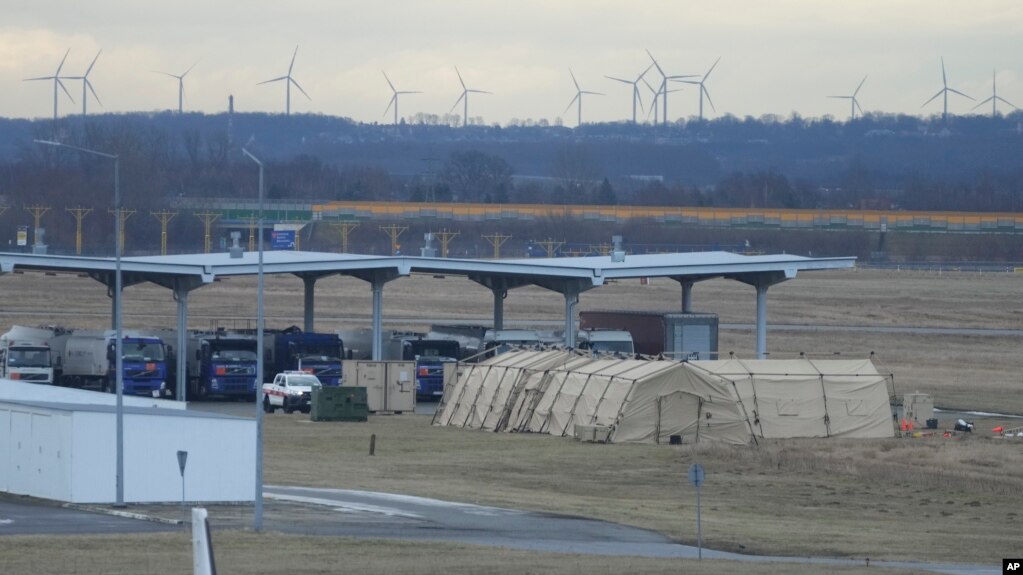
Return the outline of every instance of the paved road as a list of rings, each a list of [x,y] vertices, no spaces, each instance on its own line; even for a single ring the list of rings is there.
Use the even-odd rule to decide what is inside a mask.
[[[94,534],[153,532],[181,530],[180,526],[171,525],[61,507],[43,503],[0,500],[0,535],[34,535],[43,534],[56,535],[89,533]]]
[[[637,528],[582,518],[455,503],[426,498],[360,491],[279,486],[267,486],[263,492],[268,499],[319,506],[336,510],[333,519],[315,526],[269,525],[274,530],[371,538],[391,538],[407,540],[442,540],[536,551],[671,558],[697,558],[697,547],[676,544],[661,534]],[[820,558],[752,556],[704,549],[704,558],[760,562],[792,562],[828,565],[863,566],[863,560]],[[870,565],[965,575],[984,575],[1001,573],[1001,567],[987,566],[875,561]]]

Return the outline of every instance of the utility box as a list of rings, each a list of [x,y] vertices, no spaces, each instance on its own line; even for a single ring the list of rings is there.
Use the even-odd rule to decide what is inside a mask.
[[[366,388],[368,408],[369,412],[391,412],[395,413],[414,412],[415,406],[415,385],[416,361],[356,361],[354,367],[354,375],[347,369],[343,387],[354,386]]]
[[[604,425],[592,425],[576,424],[573,429],[575,438],[580,441],[594,443],[608,443],[612,427]]]
[[[907,421],[911,421],[916,426],[922,427],[926,425],[927,420],[934,418],[934,404],[933,397],[929,394],[916,392],[904,395],[903,404],[903,418]]]
[[[320,386],[312,389],[310,419],[314,421],[337,421],[364,422],[368,420],[367,388],[363,387],[352,386],[348,387],[328,387]]]
[[[664,315],[664,353],[677,360],[713,360],[718,359],[718,337],[719,319],[716,314],[706,313],[670,313]]]

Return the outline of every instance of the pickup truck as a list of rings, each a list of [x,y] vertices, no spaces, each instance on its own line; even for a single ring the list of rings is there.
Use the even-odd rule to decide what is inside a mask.
[[[313,387],[320,387],[321,383],[317,377],[302,371],[286,371],[276,375],[273,383],[263,383],[263,408],[266,413],[273,413],[278,408],[282,408],[286,414],[298,410],[308,414],[311,409],[311,395]]]

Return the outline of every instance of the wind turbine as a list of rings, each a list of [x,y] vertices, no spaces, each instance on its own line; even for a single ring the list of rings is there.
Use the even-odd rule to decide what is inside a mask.
[[[702,77],[699,81],[687,80],[680,80],[681,82],[699,86],[699,118],[702,123],[704,117],[703,106],[704,96],[706,95],[707,100],[713,110],[716,111],[709,93],[705,85],[707,79],[713,71],[720,60],[720,56]]]
[[[971,100],[975,100],[975,99],[959,91],[948,87],[947,82],[947,78],[943,60],[943,56],[941,59],[943,83],[943,88],[939,91],[922,105],[921,109],[939,96],[943,96],[943,112],[942,117],[943,121],[947,121],[948,111],[948,93],[951,92],[965,97]]]
[[[286,75],[258,83],[257,85],[270,83],[280,81],[285,81],[286,89],[286,115],[290,115],[290,88],[292,84],[304,95],[311,101],[311,98],[291,75],[297,54],[298,46],[296,46],[293,56],[289,65],[288,72]]]
[[[637,101],[641,110],[642,108],[642,104],[641,95],[638,86],[639,82],[643,79],[646,74],[653,66],[651,63],[647,68],[632,81],[616,77],[604,76],[609,79],[631,85],[633,89],[632,106],[632,120],[633,124],[637,124]]]
[[[642,81],[652,93],[652,101],[650,109],[647,113],[647,119],[649,119],[652,114],[654,124],[659,123],[660,111],[658,108],[658,101],[662,98],[664,93],[668,93],[682,91],[681,88],[670,90],[666,90],[663,94],[660,89],[655,89],[644,77]]]
[[[398,96],[402,94],[417,94],[423,92],[417,91],[398,91],[390,80],[386,73],[382,71],[384,77],[393,93],[391,100],[390,100],[387,108],[384,113],[385,116],[393,104],[394,112],[394,123],[397,127],[399,118],[398,111]]]
[[[183,114],[183,98],[184,94],[183,79],[195,66],[199,62],[196,62],[182,74],[176,75],[170,73],[157,71],[156,73],[162,74],[177,79],[179,86],[178,92],[179,108],[179,114]]]
[[[88,78],[102,50],[100,50],[94,58],[94,59],[82,76],[77,76],[67,77],[64,79],[75,80],[82,80],[83,84],[82,89],[83,94],[82,95],[82,116],[86,115],[87,111],[87,90],[91,92],[95,98],[97,102],[101,104],[101,102],[92,85]]]
[[[68,48],[54,75],[45,77],[38,77],[25,79],[22,81],[54,80],[53,113],[54,120],[57,120],[58,116],[58,87],[63,90],[69,99],[74,102],[73,98],[64,85],[61,80],[68,78],[59,76],[63,66],[70,51]]]
[[[997,117],[997,109],[996,107],[998,100],[1014,108],[1018,109],[1018,107],[997,95],[996,78],[996,71],[993,69],[993,91],[992,96],[976,105],[973,109],[978,108],[988,102],[992,102],[992,118]]]
[[[597,95],[605,95],[602,93],[582,90],[579,85],[573,71],[569,69],[572,79],[577,91],[575,97],[570,102],[566,108],[565,113],[571,108],[573,104],[577,104],[577,127],[582,125],[582,97],[584,94]]]
[[[662,77],[661,83],[657,93],[663,95],[662,105],[663,107],[663,114],[662,114],[664,123],[667,124],[668,120],[667,94],[672,91],[680,91],[678,90],[667,90],[667,84],[668,80],[673,80],[696,77],[693,75],[667,75],[653,56],[648,49],[646,51],[648,55]]]
[[[468,127],[468,94],[472,93],[491,94],[491,92],[480,90],[467,88],[456,65],[456,73],[463,90],[461,94],[452,107],[449,113],[455,109],[459,102],[463,102],[463,127]]]
[[[850,120],[855,120],[857,111],[858,109],[862,117],[863,111],[858,102],[857,97],[858,93],[867,79],[867,75],[865,75],[856,89],[851,96],[828,96],[828,98],[839,99],[849,99],[851,102],[851,113]]]

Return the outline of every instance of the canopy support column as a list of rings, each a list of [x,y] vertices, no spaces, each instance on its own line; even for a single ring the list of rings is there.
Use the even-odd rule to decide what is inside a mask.
[[[188,300],[189,290],[177,288],[174,292],[174,296],[177,301],[177,328],[175,350],[176,348],[176,399],[182,402],[186,401],[186,394],[188,377],[187,370],[187,334]]]
[[[575,348],[577,335],[575,326],[576,308],[579,301],[579,291],[570,289],[564,292],[565,306],[565,321],[564,325],[565,341],[565,346],[569,348]]]
[[[304,323],[303,328],[305,332],[309,333],[314,331],[314,307],[315,285],[317,278],[308,276],[302,277],[304,288]]]
[[[387,281],[379,279],[374,279],[371,283],[373,299],[372,310],[372,335],[373,339],[372,352],[372,360],[379,362],[382,358],[383,339],[382,328],[382,294],[384,285]]]
[[[756,353],[758,359],[766,359],[768,355],[767,346],[767,292],[769,287],[787,280],[795,278],[797,271],[793,269],[787,269],[783,271],[776,271],[738,275],[731,278],[756,288]]]
[[[682,312],[687,313],[692,312],[692,291],[695,283],[692,279],[681,280],[682,294]]]
[[[493,330],[500,330],[504,329],[504,308],[503,303],[508,294],[507,289],[496,288],[492,288],[493,298]]]

